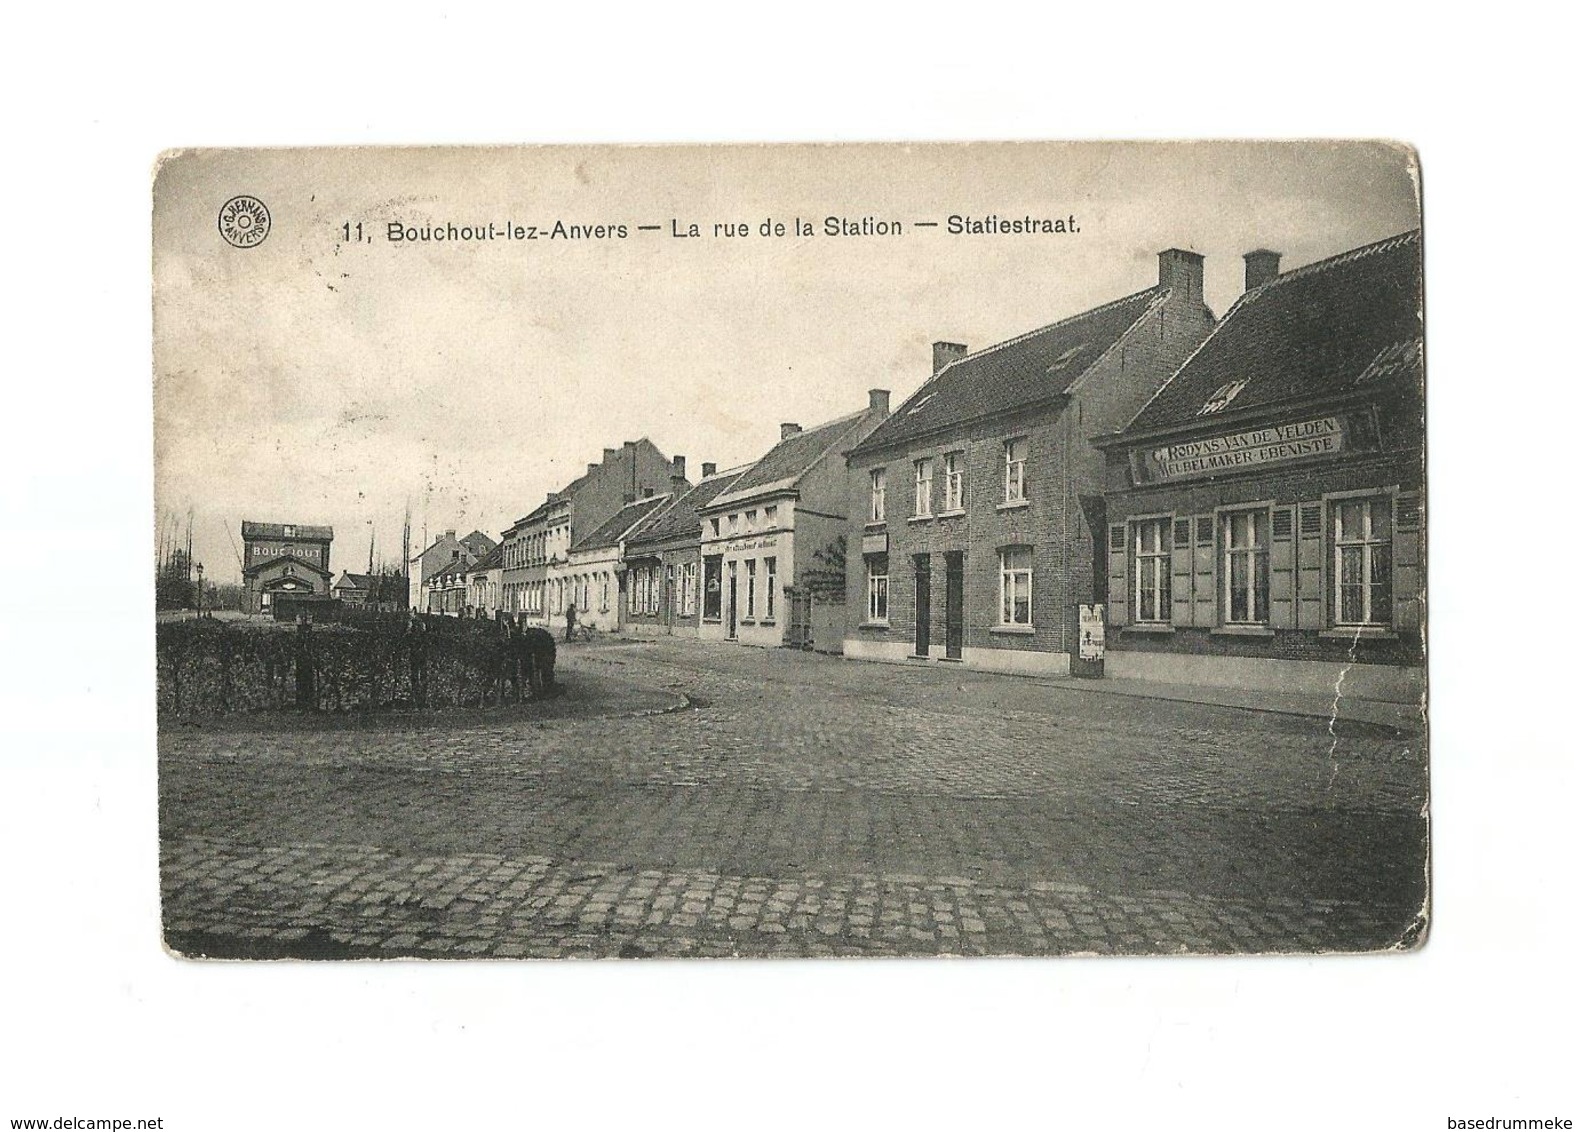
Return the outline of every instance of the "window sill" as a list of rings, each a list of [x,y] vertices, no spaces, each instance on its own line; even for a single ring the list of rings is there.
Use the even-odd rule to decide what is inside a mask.
[[[1266,626],[1256,625],[1233,625],[1216,626],[1211,629],[1211,635],[1271,638],[1275,636],[1274,631]]]
[[[719,624],[722,622],[722,618],[718,617],[703,617],[702,622],[706,624]]]
[[[1398,640],[1398,634],[1389,626],[1372,626],[1338,627],[1319,632],[1320,639],[1342,640],[1349,641],[1357,639],[1368,640]]]
[[[1176,631],[1172,625],[1157,623],[1148,623],[1146,624],[1133,624],[1124,626],[1121,631],[1126,634],[1144,634],[1165,635],[1172,634]]]
[[[872,531],[883,530],[886,526],[886,521],[882,520],[867,520],[864,525],[865,531]]]
[[[876,621],[870,620],[859,623],[857,627],[860,630],[888,630],[890,626],[889,621]]]
[[[907,523],[912,524],[922,523],[932,521],[935,516],[931,514],[926,515],[915,515],[908,517]]]
[[[757,624],[761,627],[774,627],[776,624],[775,620],[770,618],[765,618],[758,621]]]
[[[933,517],[942,519],[947,518],[961,517],[966,515],[966,508],[953,508],[951,509],[943,510]]]
[[[996,504],[996,511],[1010,511],[1024,509],[1028,507],[1030,502],[1027,498],[1017,500],[1007,501]]]
[[[1034,635],[1036,629],[1030,625],[999,625],[990,627],[989,633],[994,634],[1028,636]]]

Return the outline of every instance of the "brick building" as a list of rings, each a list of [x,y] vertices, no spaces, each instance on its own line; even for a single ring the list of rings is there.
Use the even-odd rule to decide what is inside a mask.
[[[329,567],[331,544],[334,536],[332,527],[244,521],[241,526],[244,559],[243,574],[243,611],[254,614],[270,612],[276,596],[329,599],[333,575]]]
[[[546,497],[545,501],[506,531],[502,537],[507,547],[502,575],[502,609],[544,626],[562,618],[573,582],[569,559],[576,538],[601,526],[629,502],[670,493],[675,475],[685,476],[685,458],[667,459],[648,438],[624,442],[621,448],[604,448],[602,461],[588,464],[586,473]]]
[[[888,414],[888,390],[874,389],[864,410],[806,431],[795,423],[782,424],[781,440],[709,503],[700,507],[703,583],[699,638],[773,647],[782,644],[838,653],[845,627],[844,577],[847,530],[850,520],[844,451],[861,442]]]
[[[1103,522],[1094,515],[1104,483],[1104,457],[1088,443],[1093,433],[1121,428],[1207,335],[1214,320],[1203,299],[1202,256],[1173,248],[1159,254],[1157,285],[977,352],[952,343],[936,343],[932,377],[848,455],[850,513],[846,656],[887,661],[948,661],[1007,671],[1065,673],[1076,637],[1077,605],[1094,601],[1094,543],[1103,541]]]
[[[746,465],[719,474],[714,463],[703,463],[701,480],[639,526],[625,539],[625,599],[624,630],[635,635],[666,635],[697,636],[702,616],[702,594],[701,509],[707,507],[748,469]]]
[[[429,546],[409,560],[409,607],[415,610],[431,610],[437,604],[429,595],[430,582],[444,571],[449,582],[449,570],[454,567],[468,567],[485,557],[496,545],[494,539],[477,529],[458,540],[454,529],[448,529]],[[448,598],[437,605],[457,604]],[[461,604],[466,605],[464,596]]]
[[[1416,703],[1422,688],[1424,423],[1421,233],[1412,231],[1280,274],[1277,252],[1247,253],[1245,291],[1208,339],[1124,430],[1098,441],[1107,455],[1107,675],[1221,684],[1332,694],[1343,671],[1349,695]]]

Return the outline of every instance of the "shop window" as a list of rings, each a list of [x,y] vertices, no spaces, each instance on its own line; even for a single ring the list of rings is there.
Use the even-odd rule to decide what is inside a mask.
[[[943,459],[944,493],[943,506],[944,511],[956,511],[964,508],[964,499],[963,452],[946,453]]]
[[[1223,513],[1221,517],[1222,579],[1222,619],[1227,624],[1258,625],[1267,624],[1269,617],[1269,549],[1268,514],[1265,509]]]
[[[932,513],[932,461],[928,459],[921,459],[914,462],[914,517],[929,517]]]
[[[746,591],[745,612],[746,618],[754,618],[756,614],[757,561],[753,559],[746,559],[745,563],[746,575]]]
[[[888,554],[864,556],[867,578],[867,618],[869,622],[888,623]]]
[[[1026,499],[1027,483],[1025,466],[1027,450],[1027,438],[1017,438],[1004,442],[1004,502],[1011,503],[1020,502]]]
[[[1032,547],[1006,547],[1000,551],[1000,625],[1031,627],[1032,561]]]
[[[1387,625],[1391,623],[1391,551],[1390,498],[1382,496],[1336,500],[1332,507],[1333,571],[1335,580],[1332,597],[1334,624],[1340,627]]]
[[[1169,621],[1171,598],[1171,568],[1170,553],[1171,521],[1167,518],[1158,518],[1133,522],[1133,581],[1132,608],[1133,620],[1140,623],[1164,623]]]
[[[718,620],[721,616],[721,556],[710,556],[704,559],[704,578],[703,617]]]
[[[885,523],[886,505],[886,469],[882,467],[870,470],[870,523]]]
[[[776,610],[777,580],[777,561],[775,556],[769,556],[764,559],[765,571],[765,619],[774,619]]]

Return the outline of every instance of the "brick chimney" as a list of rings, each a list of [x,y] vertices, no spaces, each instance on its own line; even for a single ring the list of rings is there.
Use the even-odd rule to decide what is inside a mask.
[[[886,417],[889,413],[889,391],[885,389],[869,389],[869,412],[880,417]]]
[[[454,541],[456,536],[456,532],[455,529],[447,529],[445,533],[446,539]]]
[[[1173,290],[1178,297],[1192,302],[1203,303],[1203,256],[1181,249],[1173,248],[1158,252],[1159,266],[1159,286]]]
[[[596,472],[600,466],[598,463],[587,463],[587,470],[589,474]]]
[[[603,460],[607,462],[615,458],[618,454],[619,450],[615,448],[605,447],[603,450]]]
[[[682,455],[675,455],[672,460],[672,479],[685,479],[686,475],[686,458]]]
[[[701,471],[702,477],[706,479],[715,475],[717,471],[717,465],[713,462],[704,462],[701,466]]]
[[[1250,291],[1279,276],[1281,253],[1265,249],[1258,249],[1244,254],[1245,268],[1245,290]]]
[[[965,344],[943,341],[937,341],[932,344],[933,358],[932,375],[937,376],[947,365],[967,354],[967,348]]]
[[[798,434],[802,431],[800,424],[792,422],[783,422],[780,427],[780,439],[784,440]]]

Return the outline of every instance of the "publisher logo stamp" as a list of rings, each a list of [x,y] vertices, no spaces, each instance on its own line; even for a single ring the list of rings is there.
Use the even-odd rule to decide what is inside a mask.
[[[242,195],[231,198],[222,206],[218,219],[218,227],[221,235],[230,244],[238,248],[252,248],[263,242],[269,233],[271,225],[270,213],[264,203],[252,196]]]

